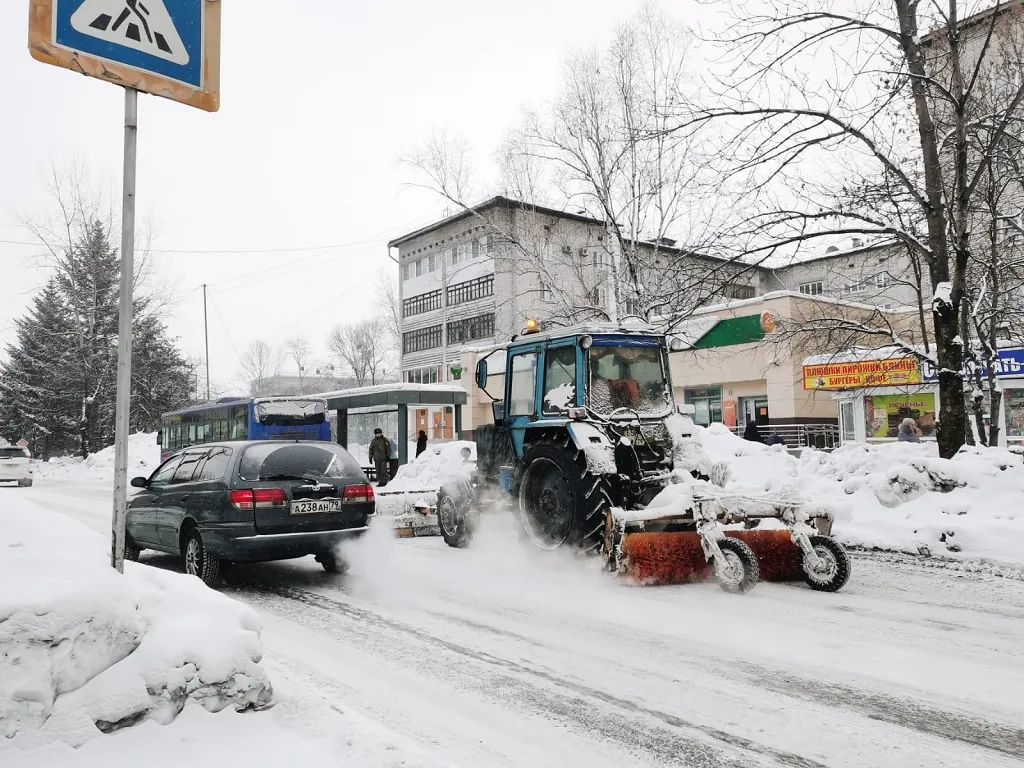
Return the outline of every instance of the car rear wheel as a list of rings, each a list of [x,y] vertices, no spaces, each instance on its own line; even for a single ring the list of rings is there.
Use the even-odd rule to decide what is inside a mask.
[[[125,559],[134,562],[138,562],[141,552],[141,548],[137,546],[130,536],[126,534],[125,547],[125,551],[124,555]]]
[[[204,545],[199,530],[192,529],[185,536],[182,551],[183,570],[186,574],[198,577],[208,586],[213,586],[217,582],[220,562],[218,558],[207,550]]]
[[[25,480],[18,480],[18,487],[30,487],[34,484],[32,479],[27,479]]]

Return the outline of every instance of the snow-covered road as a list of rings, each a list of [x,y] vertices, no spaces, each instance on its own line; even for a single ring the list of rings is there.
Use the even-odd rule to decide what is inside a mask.
[[[762,584],[746,596],[727,595],[712,585],[637,589],[617,583],[594,566],[523,550],[512,532],[497,525],[468,550],[450,550],[438,539],[394,540],[376,531],[351,552],[352,572],[341,577],[324,574],[312,560],[235,567],[228,572],[225,591],[257,608],[263,619],[267,669],[336,709],[354,710],[410,738],[439,760],[460,766],[768,766],[1020,766],[1024,760],[1024,581],[928,564],[906,556],[856,555],[851,583],[838,595],[817,594],[801,586]],[[109,526],[109,487],[103,483],[73,485],[55,480],[12,491],[105,533]],[[175,565],[166,556],[148,554],[142,560],[158,567]]]

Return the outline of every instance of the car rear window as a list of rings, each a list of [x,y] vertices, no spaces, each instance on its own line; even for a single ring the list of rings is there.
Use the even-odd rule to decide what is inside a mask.
[[[268,443],[249,446],[243,453],[238,473],[243,480],[266,480],[276,477],[283,478],[362,477],[362,469],[344,448],[332,443],[315,444],[303,443]]]
[[[27,450],[19,447],[0,447],[0,458],[26,458],[28,455]]]

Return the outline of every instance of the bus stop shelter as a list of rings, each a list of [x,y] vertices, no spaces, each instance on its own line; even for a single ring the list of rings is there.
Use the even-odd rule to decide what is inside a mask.
[[[356,415],[379,414],[396,414],[397,432],[394,436],[398,445],[399,464],[408,463],[409,425],[409,407],[451,406],[454,418],[454,434],[456,440],[462,429],[462,407],[467,401],[467,391],[460,384],[435,384],[393,383],[326,393],[316,395],[327,400],[328,410],[337,412],[337,442],[349,450],[350,420]],[[363,457],[357,456],[357,460],[362,461]]]

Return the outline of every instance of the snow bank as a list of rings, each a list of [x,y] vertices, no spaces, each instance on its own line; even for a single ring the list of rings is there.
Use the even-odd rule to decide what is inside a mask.
[[[827,509],[835,515],[834,535],[845,544],[963,558],[984,558],[1024,565],[1024,457],[1002,449],[966,449],[951,460],[939,458],[934,444],[895,443],[878,445],[847,445],[829,453],[806,449],[798,460],[781,447],[744,441],[719,424],[694,430],[704,464],[727,466],[726,491],[755,494],[766,492],[789,498],[797,495],[817,507]]]
[[[72,480],[78,479],[93,480],[113,480],[115,448],[111,446],[88,456],[84,461],[81,457],[56,457],[47,462],[36,462],[34,469],[37,477],[49,479]],[[147,476],[159,465],[161,449],[157,442],[157,433],[137,433],[129,436],[128,449],[128,477]]]
[[[469,462],[476,462],[476,449],[474,441],[453,441],[427,447],[425,452],[400,468],[394,479],[390,481],[386,487],[388,491],[399,491],[438,490],[442,483],[454,477],[466,476],[471,469],[472,464],[467,464],[462,455],[462,451],[465,447],[470,449]]]
[[[110,568],[106,540],[65,516],[52,514],[13,497],[5,503],[0,522],[0,622],[0,749],[36,749],[55,742],[77,747],[100,735],[147,719],[170,723],[190,700],[210,710],[260,708],[269,703],[272,689],[261,665],[260,621],[251,609],[205,587],[198,579],[127,562],[124,576]]]

